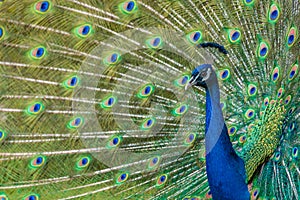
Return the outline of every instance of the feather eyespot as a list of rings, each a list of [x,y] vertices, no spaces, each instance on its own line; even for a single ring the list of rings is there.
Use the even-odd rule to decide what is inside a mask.
[[[228,133],[230,137],[231,136],[235,135],[235,134],[237,131],[237,127],[236,126],[232,126],[228,129]]]
[[[26,200],[39,200],[39,195],[35,194],[31,194],[27,196],[23,199]]]
[[[276,152],[274,155],[273,160],[277,162],[280,160],[281,156],[280,152]]]
[[[149,39],[146,41],[146,45],[151,49],[157,49],[161,47],[163,43],[162,38],[160,37],[156,37]]]
[[[266,59],[267,56],[269,52],[269,46],[266,42],[262,41],[263,42],[260,42],[257,48],[257,54],[259,58],[259,59],[263,60]]]
[[[179,79],[178,79],[175,81],[175,85],[177,86],[184,87],[187,83],[188,85],[189,79],[190,81],[190,76],[186,75],[181,76]]]
[[[34,7],[35,11],[38,13],[43,14],[50,10],[51,6],[51,3],[48,1],[40,1],[36,3]]]
[[[242,144],[246,142],[246,137],[247,139],[246,135],[243,135],[239,137],[239,143]]]
[[[110,149],[115,148],[119,146],[123,138],[120,136],[114,136],[110,138],[107,144],[107,147]]]
[[[153,84],[149,83],[150,84],[147,84],[143,86],[142,87],[139,91],[138,90],[137,96],[142,99],[147,98],[154,92],[155,88]]]
[[[156,121],[156,119],[152,117],[153,118],[149,118],[143,121],[141,125],[141,129],[144,130],[150,130],[154,125]]]
[[[255,124],[250,124],[247,128],[248,131],[252,131],[253,128],[255,128]]]
[[[246,119],[250,119],[254,118],[255,114],[255,111],[252,109],[248,109],[245,114]]]
[[[278,66],[274,68],[272,73],[272,77],[271,77],[273,82],[276,82],[279,78],[280,74],[280,70]]]
[[[295,128],[295,124],[296,123],[292,122],[289,127],[288,130],[290,132],[292,132]]]
[[[293,147],[292,150],[292,156],[294,159],[298,158],[298,154],[299,150],[298,147]]]
[[[292,98],[291,94],[290,96],[289,94],[285,99],[284,104],[287,105],[289,104]]]
[[[186,36],[188,40],[191,44],[198,44],[200,43],[202,39],[202,35],[201,31],[194,31],[190,33]]]
[[[256,0],[243,0],[244,5],[250,7],[252,7],[254,5],[255,1]]]
[[[264,116],[262,115],[266,112],[263,111],[260,111],[260,116]]]
[[[40,167],[44,165],[46,161],[46,157],[44,156],[38,156],[34,158],[30,161],[30,168],[31,168],[35,169]]]
[[[280,88],[278,91],[277,96],[279,98],[281,98],[284,92],[284,88]]]
[[[106,57],[103,61],[106,66],[110,66],[118,64],[122,59],[121,55],[119,53],[115,52],[112,53],[107,56]]]
[[[120,9],[122,13],[126,14],[130,14],[134,13],[137,9],[137,3],[135,1],[131,0],[132,1],[126,1],[120,4],[119,5],[119,9]]]
[[[6,194],[2,192],[0,194],[0,200],[8,200],[8,198]],[[1,4],[1,3],[0,2],[0,4]]]
[[[293,46],[294,45],[296,40],[298,36],[298,30],[296,26],[292,26],[289,30],[286,38],[287,42],[287,45],[289,48]]]
[[[253,190],[251,196],[252,198],[250,199],[254,199],[252,200],[257,199],[258,196],[260,191],[259,190],[258,188],[257,188]]]
[[[233,42],[237,41],[240,37],[241,36],[240,31],[236,30],[237,31],[233,31],[230,33],[231,39]]]
[[[291,114],[294,112],[296,108],[294,107],[292,107],[289,111],[288,113]]]
[[[227,36],[228,40],[231,44],[235,44],[240,42],[241,38],[241,31],[238,29],[227,29],[226,32],[227,32]]]
[[[226,80],[230,77],[230,73],[229,69],[224,69],[220,71],[219,74],[220,79],[224,81],[225,80]]]
[[[299,67],[298,62],[297,60],[293,65],[289,73],[289,78],[288,76],[289,81],[293,80],[296,76],[298,72],[298,65]]]
[[[187,134],[184,141],[185,145],[190,146],[194,143],[197,137],[198,136],[194,133],[190,133],[188,134]]]
[[[29,107],[28,105],[27,112],[27,113],[32,115],[36,115],[40,113],[44,110],[44,105],[42,103],[38,102],[33,104],[32,103]]]
[[[161,157],[160,156],[156,156],[154,157],[149,160],[148,169],[152,170],[157,168],[159,165]]]
[[[79,170],[83,169],[89,166],[91,159],[90,157],[86,156],[81,158],[76,162],[76,168]]]
[[[157,179],[156,184],[157,187],[161,187],[162,186],[167,182],[168,178],[169,177],[165,174],[160,175]]]
[[[0,128],[0,142],[1,144],[2,140],[3,142],[6,137],[6,133],[2,130]]]
[[[69,129],[76,129],[82,126],[84,122],[84,119],[81,117],[76,117],[71,120],[69,122],[67,126]]]
[[[274,3],[270,6],[268,14],[269,23],[273,24],[277,22],[279,18],[280,14],[280,9],[278,5]]]
[[[75,34],[80,38],[85,38],[89,36],[92,32],[93,30],[92,26],[88,24],[84,24],[84,25],[79,26],[76,28],[75,29]]]
[[[0,40],[4,38],[5,34],[5,29],[4,28],[0,26]]]
[[[46,52],[46,48],[42,46],[37,47],[33,48],[30,52],[30,57],[35,60],[39,60],[43,58],[45,56]]]
[[[63,84],[66,88],[71,89],[75,88],[79,83],[79,78],[77,76],[73,76],[71,77],[66,80],[65,80]]]
[[[117,102],[117,98],[113,96],[109,96],[105,98],[104,98],[100,104],[101,107],[105,109],[108,109],[113,107]]]
[[[264,100],[264,106],[267,106],[269,103],[269,97],[266,97]]]
[[[173,109],[172,114],[175,116],[180,116],[184,115],[187,111],[188,109],[188,105],[184,104],[179,104],[179,105],[174,108],[176,109]]]
[[[256,85],[252,84],[249,84],[248,87],[248,91],[247,89],[248,95],[248,96],[252,97],[256,95],[257,93],[257,89]]]
[[[118,185],[122,184],[127,181],[129,177],[129,173],[122,173],[118,175],[116,179],[116,184]]]

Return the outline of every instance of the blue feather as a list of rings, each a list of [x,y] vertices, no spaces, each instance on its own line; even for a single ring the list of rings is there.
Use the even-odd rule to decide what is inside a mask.
[[[222,111],[220,104],[220,95],[218,83],[216,75],[211,66],[212,65],[204,64],[199,66],[192,72],[192,78],[199,77],[195,84],[206,88],[206,112],[205,135],[206,159],[206,167],[209,184],[212,195],[214,199],[231,200],[233,199],[238,200],[248,200],[250,196],[246,182],[247,179],[246,174],[244,161],[238,156],[233,148],[228,135],[228,130],[223,118]],[[207,76],[209,69],[210,71],[209,77],[204,83],[200,73],[204,73],[203,76]],[[199,72],[200,76],[198,76]]]

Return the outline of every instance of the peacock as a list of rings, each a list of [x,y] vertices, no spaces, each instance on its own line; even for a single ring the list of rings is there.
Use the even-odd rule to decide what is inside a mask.
[[[91,199],[96,200],[154,199],[199,200],[203,199],[226,200],[247,200],[251,199],[272,200],[298,200],[300,192],[299,125],[299,51],[300,4],[297,0],[83,0],[0,0],[0,200],[9,200]]]

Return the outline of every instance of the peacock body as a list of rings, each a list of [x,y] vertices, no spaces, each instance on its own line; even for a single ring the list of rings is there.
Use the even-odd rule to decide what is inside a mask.
[[[235,0],[231,1],[177,0],[101,0],[43,0],[1,0],[0,5],[0,112],[0,200],[15,199],[35,200],[62,199],[230,199],[299,199],[300,188],[299,151],[299,52],[300,3],[296,0]]]

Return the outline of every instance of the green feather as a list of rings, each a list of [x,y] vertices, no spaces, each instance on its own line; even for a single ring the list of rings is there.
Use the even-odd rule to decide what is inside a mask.
[[[252,185],[251,194],[260,199],[297,199],[299,195],[299,105],[299,13],[296,1],[261,1],[235,0],[231,1],[177,0],[157,1],[97,0],[28,0],[16,1],[0,1],[0,160],[1,166],[0,199],[27,199],[31,196],[36,199],[207,199],[211,198],[206,174],[204,137],[205,117],[205,91],[198,89],[185,91],[185,86],[190,80],[192,68],[204,63],[212,63],[220,83],[222,109],[233,147],[245,161],[248,183]],[[195,46],[208,42],[217,43],[225,47],[229,54],[223,54],[215,48],[200,48]],[[277,15],[273,11],[277,7]]]

